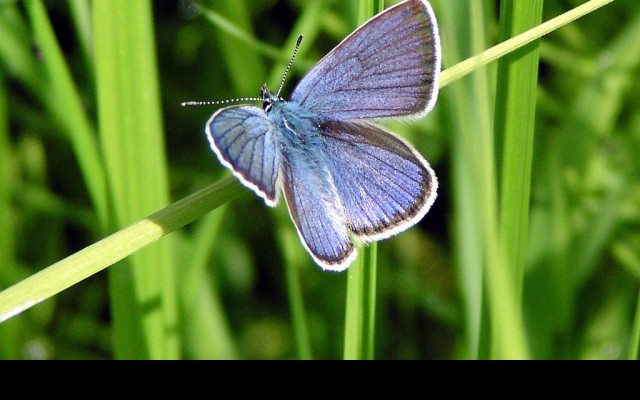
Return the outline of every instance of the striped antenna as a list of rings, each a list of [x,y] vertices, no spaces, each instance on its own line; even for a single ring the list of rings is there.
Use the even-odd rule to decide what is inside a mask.
[[[251,97],[249,98],[241,98],[224,100],[216,101],[192,101],[182,102],[181,106],[185,107],[194,106],[199,106],[220,105],[238,102],[257,101],[261,102],[266,100],[263,98],[259,98]],[[299,35],[292,57],[286,69],[276,96],[279,98],[280,93],[283,87],[288,73],[292,65],[297,53],[299,47],[303,38],[303,35]],[[266,90],[266,87],[263,87],[263,90]]]
[[[216,101],[189,101],[181,103],[181,106],[185,107],[192,106],[200,106],[217,105],[233,103],[237,102],[258,101],[264,101],[260,98],[238,98],[236,99],[232,99]]]
[[[300,45],[304,35],[300,35],[297,40],[297,42],[291,59],[286,69],[279,88],[276,95],[277,98],[280,98],[280,93],[283,87],[288,73],[292,65],[298,51]]]

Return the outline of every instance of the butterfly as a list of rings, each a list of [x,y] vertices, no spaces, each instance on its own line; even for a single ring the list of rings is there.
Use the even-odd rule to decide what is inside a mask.
[[[294,89],[289,102],[280,97],[280,90],[273,95],[264,84],[257,99],[263,106],[241,105],[220,109],[211,116],[205,127],[208,142],[221,163],[232,171],[239,181],[263,199],[268,206],[275,207],[282,193],[302,243],[316,263],[325,270],[344,271],[357,255],[353,242],[367,242],[384,239],[408,229],[422,219],[435,200],[438,183],[434,172],[427,162],[408,142],[370,121],[393,117],[421,117],[431,111],[437,99],[441,61],[439,36],[435,14],[427,0],[408,0],[391,7],[371,19],[351,34],[307,72]],[[291,63],[301,41],[300,36]]]

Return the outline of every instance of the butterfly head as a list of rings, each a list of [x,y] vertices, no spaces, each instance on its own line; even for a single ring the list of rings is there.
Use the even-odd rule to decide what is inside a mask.
[[[272,108],[275,103],[281,101],[285,101],[277,95],[270,92],[267,87],[266,82],[260,90],[260,98],[263,103],[263,110],[268,113]]]

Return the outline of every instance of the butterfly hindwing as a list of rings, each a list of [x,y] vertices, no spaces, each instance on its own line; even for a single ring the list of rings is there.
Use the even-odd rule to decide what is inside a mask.
[[[283,161],[283,192],[291,216],[302,242],[317,263],[325,270],[342,271],[352,262],[356,255],[354,247],[349,238],[349,233],[344,216],[327,170],[319,170],[305,160],[292,158]]]
[[[218,157],[221,163],[233,171],[243,184],[248,187],[265,200],[268,205],[273,206],[277,203],[280,156],[278,151],[276,134],[268,117],[263,109],[255,106],[235,106],[222,109],[213,114],[206,126],[206,133],[211,147]]]
[[[373,124],[354,121],[324,121],[319,123],[324,140],[327,157],[334,184],[347,219],[349,228],[353,235],[364,241],[383,239],[405,230],[420,220],[426,213],[435,199],[437,187],[437,179],[427,162],[403,139]]]
[[[433,108],[438,93],[438,77],[440,70],[440,45],[436,20],[432,8],[426,1],[415,0],[399,4],[374,17],[345,39],[310,70],[303,78],[293,92],[291,101],[299,103],[308,110],[328,119],[339,119],[343,120],[424,115]]]

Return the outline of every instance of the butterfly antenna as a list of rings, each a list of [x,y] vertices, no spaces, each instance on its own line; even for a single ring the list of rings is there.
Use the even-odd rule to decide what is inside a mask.
[[[297,40],[295,48],[289,64],[288,64],[283,77],[279,88],[277,92],[276,97],[280,98],[280,93],[283,87],[288,73],[292,65],[298,51],[300,45],[304,35],[300,35]]]
[[[199,106],[220,105],[238,102],[257,101],[264,101],[263,98],[250,97],[252,98],[241,98],[224,100],[216,101],[192,101],[182,102],[181,106],[185,107],[194,106]],[[300,35],[297,40],[295,48],[293,54],[289,63],[288,64],[286,69],[276,96],[279,97],[281,91],[283,87],[288,73],[291,67],[296,56],[298,50],[303,38],[303,35]]]
[[[181,106],[185,107],[192,106],[198,106],[219,105],[233,103],[237,102],[258,101],[264,101],[260,98],[237,98],[235,99],[231,99],[216,101],[193,101],[181,102]]]

